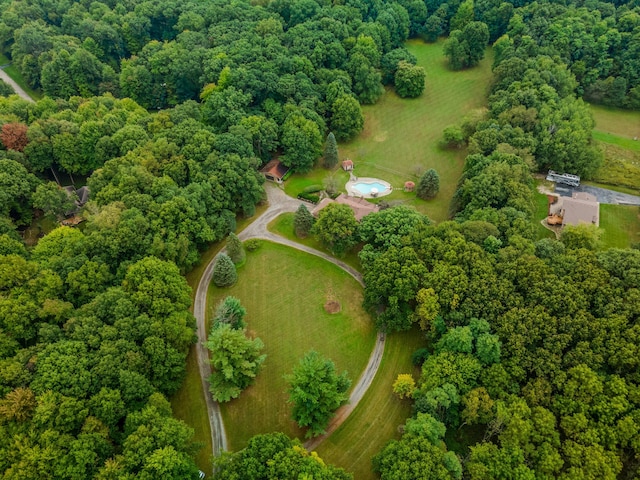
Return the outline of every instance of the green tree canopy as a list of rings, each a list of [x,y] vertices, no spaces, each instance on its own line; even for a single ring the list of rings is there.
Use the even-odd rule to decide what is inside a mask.
[[[333,361],[324,358],[318,353],[310,350],[293,369],[293,373],[285,377],[289,385],[289,402],[293,405],[292,417],[299,426],[308,428],[306,438],[317,436],[323,433],[331,417],[337,408],[348,401],[348,390],[351,384],[346,371],[338,376]]]
[[[335,203],[331,203],[321,210],[311,232],[335,254],[340,256],[345,254],[349,250],[355,246],[358,241],[358,223],[351,208],[345,205]]]
[[[260,354],[264,347],[263,343],[259,338],[251,339],[247,337],[245,331],[233,328],[229,323],[217,323],[211,330],[206,345],[210,352],[210,359],[213,369],[210,379],[210,390],[214,399],[220,402],[225,402],[238,397],[243,390],[253,383],[267,355]]]

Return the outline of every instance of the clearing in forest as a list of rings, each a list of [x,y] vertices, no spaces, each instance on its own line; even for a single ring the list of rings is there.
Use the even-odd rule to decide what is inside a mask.
[[[238,297],[247,311],[246,320],[248,333],[263,340],[267,357],[254,385],[245,390],[239,398],[221,406],[230,449],[236,451],[246,446],[247,441],[255,434],[277,431],[302,438],[303,433],[290,418],[287,389],[283,375],[288,374],[307,351],[314,349],[324,356],[334,361],[338,372],[347,370],[354,385],[365,367],[374,345],[376,334],[372,321],[362,307],[362,287],[349,275],[338,267],[320,258],[283,246],[263,241],[256,252],[248,252],[246,264],[240,269],[238,283],[229,288],[221,289],[211,285],[207,302],[210,319],[217,302],[229,294]],[[340,312],[330,314],[324,309],[327,302],[339,302]]]
[[[354,173],[359,177],[373,177],[385,180],[392,184],[394,191],[385,201],[404,200],[437,222],[447,219],[450,202],[462,172],[466,149],[444,149],[439,146],[444,128],[460,121],[469,111],[486,106],[486,96],[491,76],[492,52],[489,48],[485,58],[478,67],[461,71],[450,71],[442,51],[444,40],[433,44],[427,44],[420,40],[411,40],[405,45],[426,71],[426,87],[423,95],[415,99],[400,99],[390,87],[375,105],[364,106],[365,123],[363,132],[350,142],[339,144],[340,159],[351,158],[355,164]],[[436,198],[427,202],[417,199],[414,193],[403,193],[402,188],[406,180],[417,180],[417,175],[430,168],[435,168],[440,177],[440,192]],[[287,192],[294,196],[310,182],[307,177],[315,179],[309,183],[316,183],[328,174],[325,169],[317,168],[306,177],[295,176],[288,181]],[[338,173],[341,190],[348,176]]]

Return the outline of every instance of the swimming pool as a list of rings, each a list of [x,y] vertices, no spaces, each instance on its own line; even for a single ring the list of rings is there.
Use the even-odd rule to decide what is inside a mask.
[[[352,177],[346,184],[346,188],[348,195],[357,197],[370,198],[374,198],[384,196],[389,194],[393,191],[391,185],[386,181],[376,178],[356,178]]]

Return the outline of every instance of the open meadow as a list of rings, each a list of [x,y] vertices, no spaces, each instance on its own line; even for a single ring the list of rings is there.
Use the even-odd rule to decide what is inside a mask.
[[[640,112],[625,110],[594,105],[589,106],[594,117],[595,125],[593,136],[604,155],[604,165],[595,173],[594,180],[600,183],[632,189],[634,194],[640,193],[640,139]]]
[[[212,316],[216,303],[229,294],[240,299],[247,312],[246,321],[249,334],[263,339],[267,357],[254,385],[245,390],[238,399],[221,406],[230,448],[234,451],[243,448],[250,437],[259,433],[281,431],[291,436],[302,437],[303,433],[290,418],[287,389],[283,375],[288,374],[307,351],[312,349],[333,360],[339,373],[347,369],[354,385],[366,365],[374,344],[376,333],[372,321],[362,307],[362,287],[347,273],[323,259],[283,246],[263,241],[257,251],[248,253],[245,265],[239,269],[239,280],[233,287],[221,289],[211,285],[208,300],[208,319]],[[342,310],[335,314],[328,314],[323,307],[328,300],[339,301]]]
[[[442,51],[444,40],[433,44],[427,44],[420,40],[411,40],[405,45],[426,71],[426,87],[422,96],[414,99],[403,99],[397,96],[392,88],[388,89],[375,105],[363,106],[365,118],[364,131],[358,136],[349,142],[339,144],[340,159],[349,158],[355,162],[354,174],[360,177],[375,177],[388,181],[395,189],[391,195],[384,197],[384,201],[401,201],[414,206],[437,222],[448,219],[450,202],[462,172],[466,149],[445,149],[440,146],[443,131],[447,126],[457,123],[469,112],[486,105],[486,96],[491,75],[492,51],[488,48],[485,58],[478,67],[456,72],[450,70]],[[420,174],[430,168],[435,168],[440,177],[440,192],[435,199],[428,201],[418,200],[414,193],[403,193],[402,188],[406,180],[417,181]],[[319,168],[305,176],[294,175],[287,182],[287,193],[294,196],[307,185],[320,183],[329,172]],[[337,172],[341,189],[349,177]]]

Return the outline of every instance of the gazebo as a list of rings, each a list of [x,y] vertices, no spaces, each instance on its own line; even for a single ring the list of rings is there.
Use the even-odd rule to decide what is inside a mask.
[[[347,159],[342,162],[342,167],[344,171],[352,171],[354,167],[354,164],[352,160],[351,159]]]
[[[412,181],[406,181],[404,185],[404,192],[413,192],[415,187],[415,183]]]

